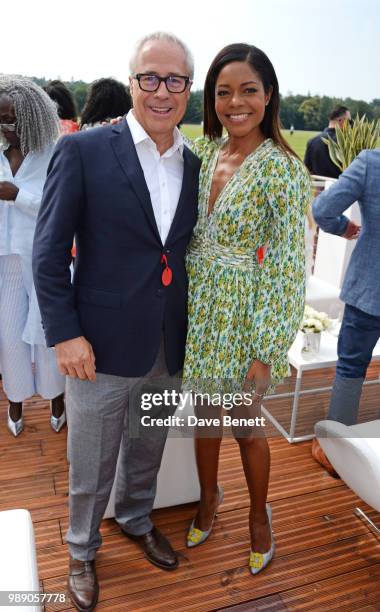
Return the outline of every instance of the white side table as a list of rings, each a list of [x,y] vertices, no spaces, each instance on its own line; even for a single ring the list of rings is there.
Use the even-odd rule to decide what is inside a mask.
[[[300,396],[310,394],[331,390],[332,386],[321,387],[301,390],[302,378],[303,372],[331,367],[337,364],[337,337],[327,332],[322,332],[321,345],[319,353],[313,357],[305,356],[302,352],[302,332],[298,332],[295,340],[288,353],[289,363],[297,370],[296,382],[294,392],[281,393],[268,396],[265,401],[267,402],[273,399],[289,397],[293,397],[292,411],[289,431],[286,430],[264,405],[262,408],[262,412],[273,424],[283,436],[287,439],[289,443],[299,442],[311,439],[315,437],[314,433],[301,436],[295,436],[299,401]],[[380,360],[380,340],[373,351],[372,360]],[[364,381],[364,385],[379,384],[378,380]]]

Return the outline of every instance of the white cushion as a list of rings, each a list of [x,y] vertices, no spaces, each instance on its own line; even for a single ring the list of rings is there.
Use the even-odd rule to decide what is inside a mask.
[[[327,420],[318,422],[315,426],[315,433],[324,452],[341,478],[354,492],[370,506],[380,511],[380,420],[349,426],[333,421]]]
[[[343,313],[344,307],[343,302],[339,299],[340,289],[329,283],[313,275],[308,278],[306,285],[306,303],[318,311],[326,312],[331,318],[336,318]]]
[[[0,591],[40,591],[39,583],[33,527],[30,514],[27,510],[20,509],[5,511],[0,512]],[[33,606],[2,607],[1,610],[17,611],[22,612],[38,612],[42,609],[38,606],[32,605]]]

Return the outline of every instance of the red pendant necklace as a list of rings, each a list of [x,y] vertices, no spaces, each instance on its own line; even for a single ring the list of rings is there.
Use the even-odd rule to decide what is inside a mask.
[[[162,283],[165,287],[171,284],[172,280],[172,271],[168,264],[167,258],[165,254],[163,254],[161,260],[161,264],[162,264],[166,265],[162,272],[162,278],[161,276]]]

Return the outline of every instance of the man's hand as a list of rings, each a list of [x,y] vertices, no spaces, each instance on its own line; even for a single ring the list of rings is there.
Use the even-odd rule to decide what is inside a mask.
[[[271,380],[271,366],[263,363],[258,360],[254,360],[249,369],[246,376],[243,387],[243,392],[250,392],[252,388],[252,381],[255,385],[255,390],[256,394],[261,395],[265,394],[270,384]]]
[[[62,342],[55,345],[58,368],[62,375],[68,375],[73,378],[77,377],[83,380],[96,381],[95,362],[95,357],[90,343],[82,336]]]
[[[13,183],[6,181],[0,181],[0,199],[8,201],[14,201],[16,198],[19,190]]]
[[[349,220],[345,231],[342,237],[347,239],[350,240],[356,239],[358,238],[360,234],[361,226],[352,221]]]

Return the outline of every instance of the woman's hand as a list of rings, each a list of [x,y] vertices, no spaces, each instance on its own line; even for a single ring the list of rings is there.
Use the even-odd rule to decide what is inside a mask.
[[[19,190],[13,183],[6,181],[0,181],[0,199],[4,200],[9,201],[15,200],[19,191]]]
[[[248,371],[244,382],[243,389],[244,392],[250,392],[252,389],[252,382],[255,386],[255,393],[259,395],[264,395],[266,392],[271,382],[271,366],[262,362],[258,360],[254,360],[251,365]]]

